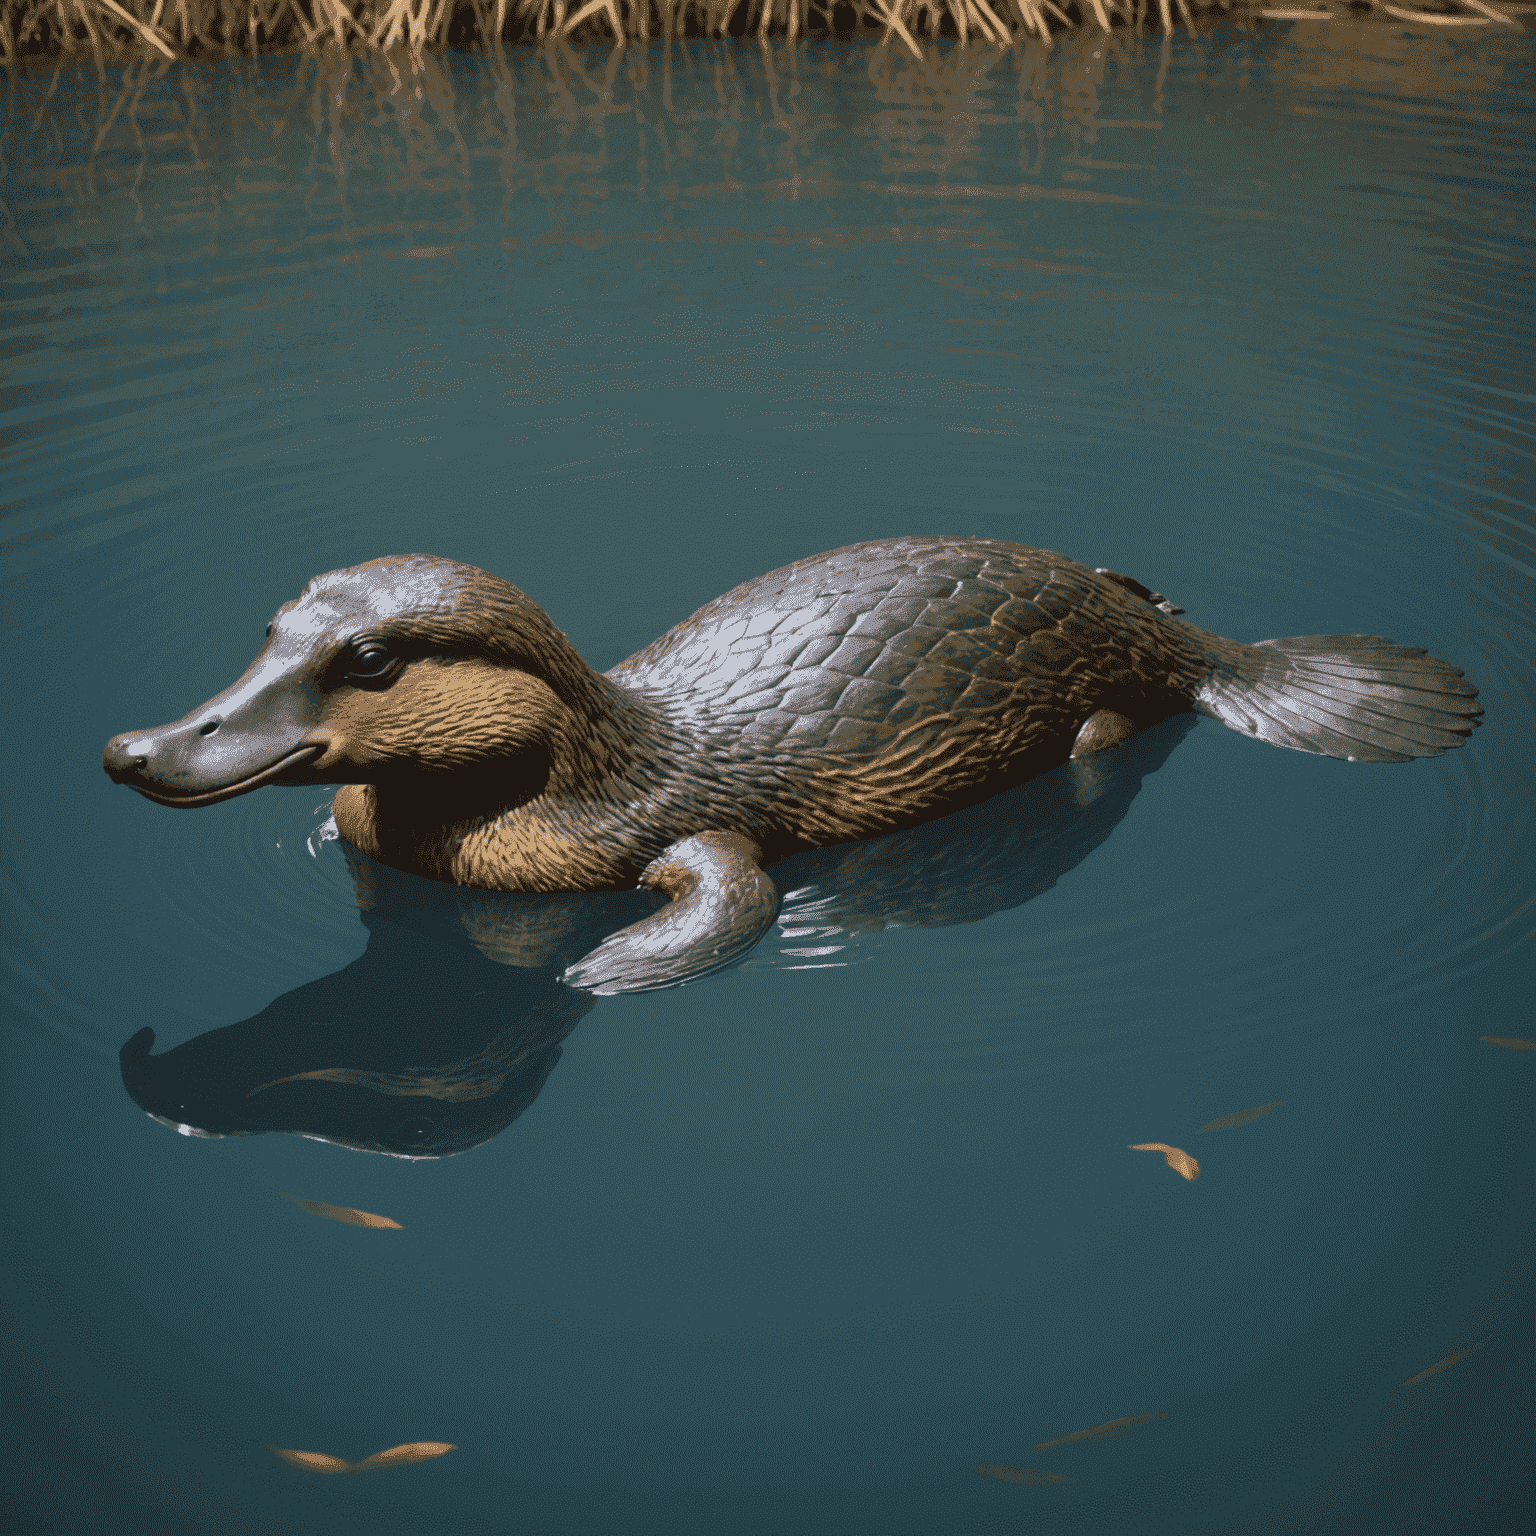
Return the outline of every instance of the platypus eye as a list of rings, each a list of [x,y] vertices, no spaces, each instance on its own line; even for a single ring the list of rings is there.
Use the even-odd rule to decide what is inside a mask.
[[[343,681],[364,687],[379,687],[393,680],[402,663],[378,640],[365,640],[354,643],[343,660]]]

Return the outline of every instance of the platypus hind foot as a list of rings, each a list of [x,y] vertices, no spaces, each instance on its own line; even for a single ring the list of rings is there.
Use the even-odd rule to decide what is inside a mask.
[[[712,830],[675,842],[642,871],[639,883],[673,898],[666,908],[614,934],[563,973],[564,983],[602,996],[675,987],[729,967],[746,956],[776,920],[781,902],[776,886],[760,867],[761,851],[747,836]]]
[[[1135,734],[1134,724],[1124,715],[1112,710],[1102,709],[1089,717],[1077,734],[1070,756],[1076,759],[1122,744]]]

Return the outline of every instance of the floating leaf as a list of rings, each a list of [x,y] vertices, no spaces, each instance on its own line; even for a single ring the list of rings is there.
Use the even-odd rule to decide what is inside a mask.
[[[1252,1122],[1281,1106],[1282,1100],[1273,1103],[1222,1116],[1199,1128],[1199,1132],[1207,1132],[1235,1128]]]
[[[322,1453],[282,1448],[274,1445],[268,1447],[272,1452],[293,1466],[306,1470],[328,1474],[344,1473],[352,1470],[351,1464],[343,1459]]]
[[[1416,1385],[1455,1365],[1490,1342],[1493,1336],[1491,1335],[1474,1344],[1449,1354],[1429,1367],[1399,1384],[1400,1388]]]
[[[1110,1438],[1142,1425],[1166,1419],[1167,1414],[1158,1412],[1149,1412],[1130,1416],[1106,1422],[1093,1428],[1071,1433],[1050,1441],[1031,1446],[1035,1451],[1056,1449],[1067,1445]]]
[[[1019,1468],[1006,1465],[984,1464],[972,1464],[973,1471],[1012,1483],[1039,1486],[1076,1484],[1078,1480],[1046,1471]]]
[[[322,1201],[306,1199],[281,1191],[282,1196],[311,1214],[343,1223],[367,1228],[403,1230],[401,1224],[389,1218],[353,1208],[342,1207]]]
[[[427,1441],[402,1444],[372,1455],[354,1464],[353,1470],[360,1472],[410,1464],[436,1458],[458,1448],[453,1444]]]
[[[1193,1181],[1199,1177],[1200,1170],[1198,1162],[1185,1151],[1164,1143],[1133,1144],[1130,1150],[1143,1150],[1163,1152],[1168,1167],[1175,1170],[1186,1180]]]
[[[1536,1042],[1531,1041],[1516,1037],[1502,1037],[1480,1036],[1480,1041],[1507,1049],[1522,1050],[1536,1050]]]

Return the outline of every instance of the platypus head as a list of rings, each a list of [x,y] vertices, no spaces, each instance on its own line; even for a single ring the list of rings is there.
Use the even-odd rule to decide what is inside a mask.
[[[189,808],[213,804],[268,784],[406,784],[425,775],[466,788],[482,769],[535,787],[547,775],[557,739],[577,734],[615,689],[590,670],[542,610],[515,587],[475,567],[422,555],[405,554],[317,576],[273,617],[255,660],[235,684],[174,724],[114,736],[104,751],[104,768],[111,778],[164,805]]]

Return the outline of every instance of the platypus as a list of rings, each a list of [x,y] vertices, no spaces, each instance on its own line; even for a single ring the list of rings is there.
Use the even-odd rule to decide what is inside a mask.
[[[165,806],[206,806],[269,784],[342,784],[333,809],[340,835],[378,861],[436,879],[503,891],[603,890],[646,885],[670,898],[668,906],[611,936],[564,972],[566,982],[602,994],[677,985],[740,960],[774,921],[780,897],[762,865],[793,852],[871,836],[939,816],[1071,760],[1114,747],[1153,723],[1191,709],[1274,744],[1355,761],[1400,762],[1461,746],[1482,714],[1473,685],[1452,665],[1377,636],[1331,635],[1241,643],[1195,627],[1173,604],[1133,578],[1007,541],[930,536],[864,542],[800,561],[734,588],[604,675],[589,667],[541,609],[512,584],[470,565],[423,555],[391,556],[316,577],[273,617],[255,661],[233,686],[172,725],[115,736],[103,754],[107,774]]]

